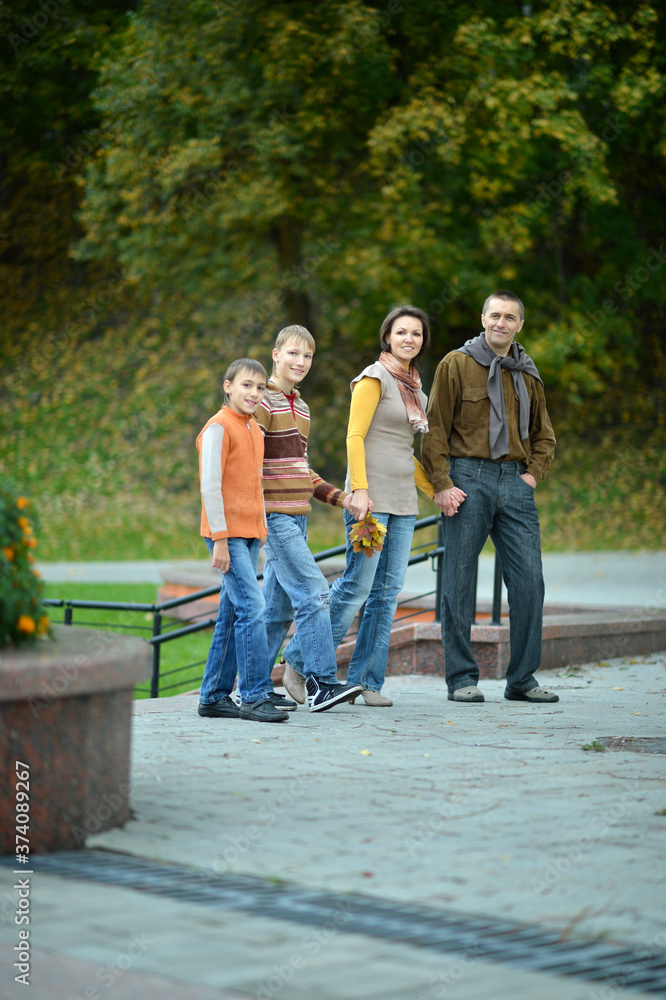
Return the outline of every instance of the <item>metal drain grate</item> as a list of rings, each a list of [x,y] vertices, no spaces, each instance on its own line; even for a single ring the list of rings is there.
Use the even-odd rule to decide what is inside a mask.
[[[640,753],[655,754],[666,754],[666,738],[662,737],[599,737],[600,741],[606,749],[613,750],[626,750]]]
[[[320,927],[334,920],[339,931],[398,941],[444,953],[461,952],[534,971],[545,971],[589,981],[607,980],[618,986],[666,996],[666,952],[651,949],[617,948],[597,942],[575,941],[563,942],[555,933],[503,920],[464,917],[455,912],[356,894],[347,895],[314,891],[294,884],[274,882],[251,876],[222,876],[180,865],[170,865],[107,852],[83,850],[34,856],[33,871],[41,873],[117,886],[220,909],[240,911]],[[0,859],[4,866],[13,867],[13,857]]]

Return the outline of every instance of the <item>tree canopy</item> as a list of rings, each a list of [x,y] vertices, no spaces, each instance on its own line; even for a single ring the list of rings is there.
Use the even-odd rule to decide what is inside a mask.
[[[416,5],[333,0],[317,3],[145,2],[130,19],[119,46],[103,64],[95,100],[102,116],[123,108],[123,121],[88,165],[77,258],[119,262],[132,282],[150,291],[163,309],[215,335],[223,321],[228,352],[268,339],[285,320],[303,323],[327,343],[368,349],[383,314],[398,301],[414,301],[432,314],[441,351],[474,331],[486,292],[508,285],[527,301],[529,344],[551,385],[560,386],[569,403],[606,412],[610,384],[621,390],[628,370],[642,379],[661,353],[666,282],[651,279],[663,266],[665,67],[664,21],[656,4],[583,0],[523,5],[495,0],[470,5],[436,0]]]
[[[640,442],[663,440],[666,174],[665,12],[658,0],[556,0],[552,2],[405,0],[145,0],[141,3],[45,0],[38,6],[24,0],[0,7],[4,59],[0,71],[0,262],[5,328],[0,354],[4,425],[12,464],[39,485],[44,461],[23,455],[21,437],[34,417],[34,436],[81,422],[77,441],[94,451],[94,479],[110,463],[125,470],[127,451],[163,424],[174,442],[166,465],[144,459],[141,480],[171,491],[191,483],[191,439],[219,399],[217,384],[227,362],[246,352],[266,361],[275,334],[287,321],[306,324],[317,338],[317,359],[306,388],[315,416],[312,452],[315,466],[340,471],[351,376],[376,355],[379,324],[391,307],[406,300],[427,310],[432,319],[433,343],[421,366],[426,390],[439,357],[478,331],[481,306],[489,291],[507,287],[524,299],[527,319],[520,339],[542,372],[556,429],[593,442],[624,427]],[[105,396],[95,434],[82,424],[84,409]],[[119,489],[130,493],[136,481],[123,475]],[[666,477],[662,447],[656,476]]]

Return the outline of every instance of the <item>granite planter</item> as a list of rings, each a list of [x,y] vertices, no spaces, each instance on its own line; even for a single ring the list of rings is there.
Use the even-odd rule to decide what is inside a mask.
[[[130,818],[129,789],[131,722],[134,685],[150,676],[151,662],[150,648],[146,641],[78,627],[54,626],[53,637],[28,648],[0,650],[0,765],[8,789],[0,798],[0,854],[14,854],[17,844],[17,825],[17,806],[24,810],[19,817],[29,816],[29,853],[83,848],[86,835],[124,824]],[[17,771],[28,772],[29,800],[17,801]]]

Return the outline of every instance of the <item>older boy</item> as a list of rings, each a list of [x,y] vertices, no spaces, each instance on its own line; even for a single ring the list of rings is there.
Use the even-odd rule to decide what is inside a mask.
[[[296,687],[287,689],[301,703],[306,692],[309,709],[314,712],[325,711],[360,694],[361,685],[339,683],[331,626],[328,586],[307,545],[306,517],[312,498],[349,510],[350,496],[325,481],[309,467],[307,449],[310,420],[309,410],[296,387],[310,369],[315,347],[314,339],[306,328],[293,324],[279,331],[272,354],[273,373],[262,401],[255,415],[264,432],[263,488],[268,528],[263,590],[265,601],[269,656],[277,656],[294,617],[304,658],[305,693],[295,674]]]

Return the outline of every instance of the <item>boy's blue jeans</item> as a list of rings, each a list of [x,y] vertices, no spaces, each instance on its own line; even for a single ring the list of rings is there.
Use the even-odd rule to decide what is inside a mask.
[[[264,616],[265,602],[256,574],[260,547],[260,539],[228,538],[230,568],[226,574],[221,574],[222,584],[218,614],[199,695],[200,704],[213,704],[231,693],[237,674],[239,691],[243,704],[263,699],[269,687],[269,677],[273,662],[269,658]],[[203,539],[211,555],[214,544],[210,538]]]
[[[291,623],[295,619],[303,655],[303,674],[312,674],[328,683],[337,683],[337,670],[329,608],[329,588],[307,545],[307,528],[305,515],[267,514],[268,536],[265,546],[266,561],[264,567],[263,593],[266,606],[265,619],[270,663],[274,664]]]
[[[366,603],[347,677],[347,682],[360,683],[364,689],[379,691],[384,681],[388,656],[391,629],[396,609],[398,596],[403,587],[411,548],[415,517],[372,512],[376,519],[387,526],[382,552],[367,558],[362,552],[355,553],[348,537],[355,518],[345,509],[344,516],[347,536],[346,567],[343,576],[332,583],[330,594],[330,612],[333,640],[335,648],[341,643],[360,608]],[[302,648],[302,638],[299,630],[285,648],[283,656],[301,675],[306,673]]]
[[[479,683],[479,669],[471,649],[471,626],[474,610],[474,587],[476,562],[486,540],[490,536],[500,557],[510,610],[510,659],[506,675],[506,686],[521,693],[539,685],[533,674],[540,665],[542,646],[542,621],[544,594],[539,523],[533,488],[520,477],[526,468],[525,463],[454,457],[449,464],[452,482],[467,494],[457,513],[451,517],[442,516],[444,543],[441,613],[441,628],[448,692]]]

